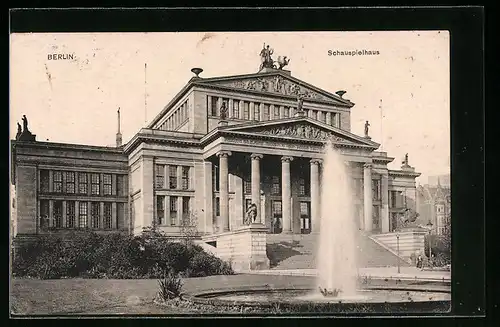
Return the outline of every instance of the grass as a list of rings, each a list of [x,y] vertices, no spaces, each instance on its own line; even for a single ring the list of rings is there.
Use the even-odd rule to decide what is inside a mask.
[[[158,281],[153,279],[118,280],[100,279],[70,279],[48,280],[26,279],[11,279],[11,313],[19,315],[45,315],[124,314],[183,314],[198,313],[206,310],[193,306],[157,305],[153,301],[158,291]],[[214,276],[199,278],[189,278],[184,280],[184,291],[189,293],[196,292],[222,290],[228,290],[243,286],[251,286],[256,285],[274,287],[309,287],[314,285],[314,279],[306,277],[247,275],[234,275],[232,276]]]
[[[169,300],[161,305],[154,302],[158,289],[158,279],[110,280],[112,279],[63,279],[55,280],[17,279],[13,278],[11,282],[11,313],[17,315],[114,315],[118,314],[139,315],[178,315],[187,314],[254,313],[286,313],[287,309],[277,304],[269,310],[264,310],[257,308],[245,308],[235,305],[219,306],[207,305],[185,301]],[[289,289],[300,288],[315,288],[315,278],[305,276],[249,275],[226,275],[195,278],[188,278],[183,280],[183,292],[191,293],[234,290],[246,287],[273,288],[285,288]],[[379,285],[390,285],[383,281],[373,281]],[[413,287],[421,288],[416,281]]]

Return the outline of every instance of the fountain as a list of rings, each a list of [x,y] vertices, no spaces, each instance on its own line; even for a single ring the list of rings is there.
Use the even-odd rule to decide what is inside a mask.
[[[328,140],[324,150],[320,215],[317,256],[317,272],[314,283],[315,287],[299,287],[311,284],[311,277],[304,277],[300,285],[285,289],[275,289],[271,287],[244,287],[240,290],[227,290],[204,292],[192,296],[193,300],[200,303],[219,305],[230,303],[249,307],[268,308],[276,304],[291,311],[302,312],[310,311],[321,312],[386,312],[424,312],[428,311],[441,312],[449,310],[450,304],[449,284],[436,281],[419,281],[415,280],[385,279],[370,281],[371,285],[359,287],[357,260],[357,226],[354,211],[354,202],[349,164],[340,152],[336,150],[332,142]]]
[[[329,140],[325,148],[323,167],[320,217],[319,247],[317,252],[321,254],[318,258],[318,274],[317,281],[320,292],[323,296],[349,298],[356,296],[357,275],[355,233],[356,231],[353,202],[351,187],[351,178],[345,158],[335,150],[333,145]]]

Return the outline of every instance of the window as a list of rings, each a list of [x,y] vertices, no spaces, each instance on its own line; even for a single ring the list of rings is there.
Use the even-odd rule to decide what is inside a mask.
[[[40,192],[45,193],[49,192],[49,171],[47,170],[41,170],[40,173]]]
[[[300,213],[302,217],[309,217],[309,203],[307,202],[300,202]]]
[[[62,201],[54,201],[53,208],[53,215],[54,227],[58,228],[62,228],[63,227],[62,216]]]
[[[252,190],[251,189],[251,181],[249,180],[244,180],[244,193],[247,194],[251,194]]]
[[[91,195],[99,195],[100,193],[100,174],[96,173],[92,173],[91,176]]]
[[[48,227],[49,219],[49,201],[47,200],[41,200],[40,203],[40,228],[42,229],[46,229],[44,228]]]
[[[279,176],[273,176],[272,179],[272,194],[280,194],[281,192],[281,185]]]
[[[285,107],[284,110],[284,117],[287,118],[289,117],[290,113],[290,109],[289,107]]]
[[[213,168],[213,175],[212,173],[213,179],[213,183],[214,191],[219,191],[219,181],[220,183],[219,174],[219,167],[214,165]]]
[[[88,174],[83,172],[79,172],[78,174],[77,172],[78,182],[78,193],[81,194],[88,194]]]
[[[69,228],[74,228],[75,226],[75,202],[73,201],[67,201],[66,204],[66,227]]]
[[[259,103],[255,103],[254,106],[254,120],[255,120],[259,121],[260,119],[260,105]]]
[[[177,197],[171,196],[170,199],[170,217],[171,225],[174,226],[177,224]]]
[[[246,120],[249,120],[250,119],[249,108],[249,104],[248,102],[244,102],[243,109],[244,107],[244,117],[242,117]]]
[[[165,197],[163,196],[157,196],[156,199],[156,213],[157,223],[158,225],[162,225],[164,222],[164,212],[165,214],[164,207],[164,201]]]
[[[232,117],[236,119],[240,118],[239,117],[239,102],[238,100],[234,100],[233,103],[233,115]]]
[[[177,189],[177,166],[170,165],[169,168],[169,188],[172,189]]]
[[[280,115],[280,107],[278,106],[274,106],[274,117],[275,119],[279,119]]]
[[[299,178],[299,195],[304,196],[306,195],[306,191],[305,178]]]
[[[380,200],[380,180],[372,180],[372,199],[375,200]]]
[[[99,221],[100,219],[100,203],[98,202],[91,202],[91,228],[92,228],[96,229],[100,227]]]
[[[164,172],[165,174],[164,167],[166,166],[162,165],[157,165],[159,164],[155,165],[155,187],[158,188],[164,188]]]
[[[189,218],[191,209],[190,206],[191,201],[190,203],[191,198],[189,197],[182,197],[182,209],[183,219],[185,219]]]
[[[217,116],[218,106],[218,97],[213,97],[212,95],[211,100],[211,108],[210,115],[213,116]]]
[[[58,193],[62,193],[62,172],[60,171],[54,171],[53,174],[53,192]]]
[[[182,189],[185,190],[189,189],[190,185],[189,181],[189,177],[190,167],[188,167],[184,166],[183,168],[182,166]]]
[[[103,174],[103,195],[112,195],[112,175],[110,174]]]
[[[273,216],[277,217],[277,216],[281,217],[282,211],[282,202],[278,200],[276,200],[272,202],[273,206],[272,205],[273,212]]]
[[[264,110],[263,115],[264,120],[269,120],[271,119],[270,114],[270,108],[268,104],[266,104],[264,106]]]
[[[79,228],[85,228],[87,227],[88,217],[88,203],[86,202],[80,202],[79,205]]]
[[[106,202],[104,204],[104,228],[107,229],[112,229],[112,203]]]
[[[74,194],[75,192],[75,173],[73,172],[66,172],[64,173],[65,177],[65,192],[70,194]]]
[[[220,199],[221,198],[217,197],[215,199],[215,207],[214,205],[215,212],[215,216],[220,216]]]
[[[125,195],[124,188],[124,176],[122,175],[117,175],[116,182],[116,193],[118,196],[122,196]]]

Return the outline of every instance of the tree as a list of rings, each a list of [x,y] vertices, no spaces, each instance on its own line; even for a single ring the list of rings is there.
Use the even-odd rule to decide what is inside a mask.
[[[184,215],[183,216],[180,226],[180,230],[182,239],[185,243],[187,245],[193,241],[195,239],[199,237],[199,233],[197,228],[198,222],[197,216],[196,212],[189,212],[188,214]]]

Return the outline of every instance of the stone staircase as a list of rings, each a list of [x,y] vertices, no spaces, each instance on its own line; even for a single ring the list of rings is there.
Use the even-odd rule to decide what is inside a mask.
[[[267,234],[267,254],[271,262],[271,269],[312,269],[316,268],[316,254],[318,234]],[[358,254],[358,267],[381,267],[396,266],[398,261],[397,255],[362,232],[358,231],[356,237],[355,244],[357,244]],[[400,264],[402,267],[410,265],[407,261],[401,259]]]

